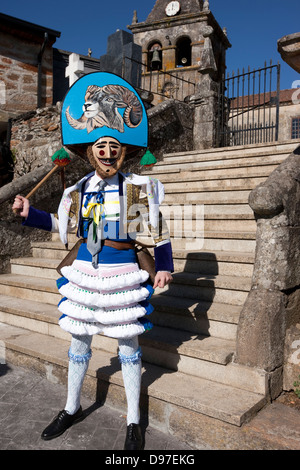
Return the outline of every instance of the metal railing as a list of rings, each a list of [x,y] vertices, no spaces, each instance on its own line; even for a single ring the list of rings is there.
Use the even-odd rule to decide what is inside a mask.
[[[231,78],[229,75],[223,79],[219,86],[218,100],[217,135],[217,140],[216,145],[219,147],[271,142],[278,140],[279,124],[280,82],[280,64],[272,65],[272,60],[269,66],[266,65],[262,68],[251,71],[249,67],[247,72],[243,69],[241,74],[238,69],[237,75],[233,72]]]
[[[180,101],[184,101],[186,97],[194,94],[195,92],[196,84],[190,80],[181,77],[182,72],[169,72],[165,70],[153,70],[150,65],[149,70],[146,64],[126,56],[123,57],[122,72],[122,78],[128,79],[128,75],[132,76],[132,71],[134,68],[134,73],[137,89],[150,95],[157,95],[160,97],[167,99],[174,99]]]

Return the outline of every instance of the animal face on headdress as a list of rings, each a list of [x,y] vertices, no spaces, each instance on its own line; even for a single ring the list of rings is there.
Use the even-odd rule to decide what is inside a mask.
[[[66,112],[66,116],[69,123],[74,129],[86,129],[88,133],[92,132],[95,128],[106,126],[112,129],[116,129],[120,132],[124,133],[124,124],[131,128],[137,127],[142,119],[143,111],[142,106],[134,93],[123,86],[117,85],[109,85],[102,87],[91,85],[87,89],[85,96],[85,101],[82,108],[83,112],[82,116],[77,120],[71,117],[68,106]],[[119,109],[125,109],[123,116],[120,114]]]
[[[124,80],[116,75],[104,72],[98,72],[85,75],[75,82],[67,94],[62,109],[62,136],[64,145],[72,145],[93,143],[103,136],[109,136],[118,140],[121,144],[139,147],[147,147],[148,139],[148,124],[147,115],[143,103],[134,88]]]

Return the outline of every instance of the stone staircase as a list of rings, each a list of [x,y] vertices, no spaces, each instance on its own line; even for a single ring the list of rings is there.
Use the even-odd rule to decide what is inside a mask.
[[[267,403],[267,382],[263,371],[234,364],[235,344],[239,316],[250,289],[254,258],[256,225],[253,214],[247,202],[250,191],[266,178],[297,147],[295,141],[286,143],[196,151],[165,155],[164,160],[147,172],[164,183],[166,195],[162,210],[169,223],[172,239],[175,268],[174,283],[163,289],[157,289],[152,299],[155,309],[150,318],[156,328],[140,337],[143,354],[143,385],[141,406],[153,424],[175,434],[182,425],[182,420],[189,419],[191,424],[204,421],[207,429],[216,429],[221,425],[236,431]],[[32,243],[32,257],[11,259],[11,274],[0,274],[0,343],[5,345],[6,360],[37,369],[53,381],[66,382],[67,359],[70,337],[57,324],[59,313],[56,306],[60,299],[55,282],[58,276],[55,268],[67,252],[54,233],[51,241]],[[99,335],[93,338],[93,355],[85,382],[84,393],[94,399],[104,400],[109,405],[125,410],[125,398],[119,364],[116,358],[117,346],[116,340]],[[199,426],[190,424],[185,437],[197,447],[199,440]],[[71,235],[71,243],[76,238]]]

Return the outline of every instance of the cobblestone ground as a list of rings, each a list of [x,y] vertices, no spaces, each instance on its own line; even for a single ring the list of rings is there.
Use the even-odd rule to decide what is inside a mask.
[[[32,371],[11,365],[0,365],[0,450],[123,450],[126,431],[126,419],[120,412],[98,404],[83,398],[81,403],[86,416],[84,420],[67,430],[62,436],[50,441],[43,441],[40,437],[42,431],[65,405],[66,391],[64,386],[51,383],[45,378]],[[145,431],[145,450],[180,450],[193,451],[190,447],[174,438],[148,426]]]

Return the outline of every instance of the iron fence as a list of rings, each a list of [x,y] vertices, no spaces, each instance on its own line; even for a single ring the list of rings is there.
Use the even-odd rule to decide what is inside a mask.
[[[273,65],[271,61],[269,66],[265,63],[265,67],[251,71],[249,67],[247,72],[243,69],[241,74],[239,70],[236,75],[233,71],[232,76],[223,79],[219,86],[217,115],[217,138],[216,146],[220,147],[227,146],[244,145],[270,142],[278,140],[279,124],[280,80],[280,64]]]

